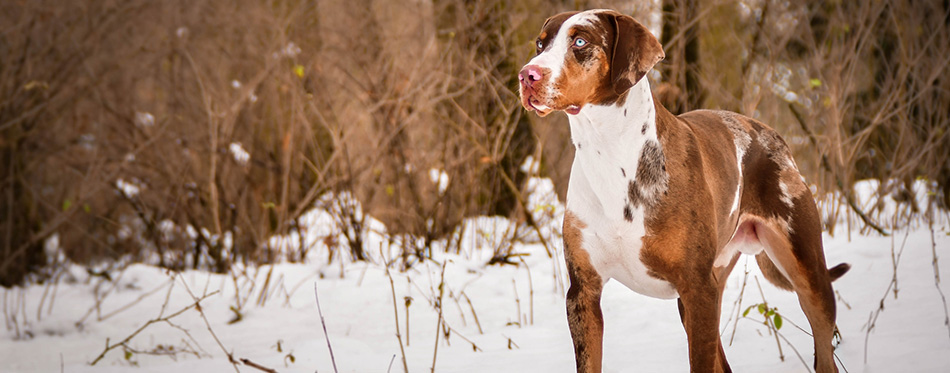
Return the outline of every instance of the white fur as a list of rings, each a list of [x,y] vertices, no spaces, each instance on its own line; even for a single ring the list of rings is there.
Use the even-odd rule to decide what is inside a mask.
[[[781,201],[789,207],[793,207],[793,200],[787,183],[781,180],[779,182],[779,186],[781,193],[779,197]]]
[[[647,140],[657,141],[654,102],[647,79],[641,79],[628,93],[625,103],[621,106],[609,106],[587,105],[576,115],[569,115],[572,138],[577,148],[571,174],[566,206],[587,226],[582,231],[582,248],[588,252],[593,266],[604,282],[612,278],[617,280],[632,290],[653,297],[671,299],[679,295],[670,283],[650,276],[639,257],[645,232],[644,212],[642,208],[632,208],[633,222],[627,221],[623,215],[623,209],[628,203],[628,184],[635,176],[641,151]],[[645,120],[649,127],[645,134],[640,133]]]
[[[741,198],[742,182],[743,178],[742,173],[742,162],[745,150],[740,148],[737,143],[736,147],[738,176],[737,181],[736,192],[735,192],[733,204],[730,211],[730,216],[738,212],[739,207]]]
[[[552,40],[551,44],[543,51],[528,62],[528,65],[535,65],[545,69],[550,69],[549,81],[552,82],[556,81],[561,73],[569,46],[570,41],[567,33],[570,27],[568,23],[574,17],[570,17],[558,31],[558,33]],[[552,98],[559,93],[550,91],[545,94]],[[553,84],[547,84],[548,90],[553,90]]]
[[[751,142],[751,137],[743,128],[736,118],[733,112],[721,111],[715,111],[726,125],[732,134],[736,151],[736,158],[738,172],[737,185],[731,210],[730,215],[734,214],[738,211],[741,198],[742,182],[743,178],[742,173],[742,164],[746,150]]]
[[[781,192],[780,200],[784,203],[790,208],[794,206],[793,199],[795,196],[792,195],[786,180],[780,177],[779,184]],[[793,170],[798,174],[798,169],[796,164],[792,158],[786,155],[782,157],[780,162],[780,166],[784,170]],[[803,177],[799,177],[804,181]]]

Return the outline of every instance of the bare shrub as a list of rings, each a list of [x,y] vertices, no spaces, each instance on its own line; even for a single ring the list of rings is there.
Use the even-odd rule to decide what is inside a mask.
[[[766,0],[695,2],[553,1],[452,0],[397,2],[379,0],[251,2],[47,1],[0,3],[0,261],[0,285],[11,286],[47,263],[42,242],[55,234],[71,260],[85,264],[99,260],[144,261],[174,269],[197,268],[226,271],[231,264],[307,259],[303,237],[295,250],[274,244],[273,235],[299,231],[298,218],[316,204],[333,214],[347,242],[326,241],[321,248],[359,260],[368,258],[362,237],[370,227],[369,215],[382,221],[392,242],[404,245],[403,260],[426,257],[434,242],[452,236],[466,216],[502,214],[528,226],[537,226],[525,208],[525,173],[519,168],[529,156],[541,160],[541,175],[553,178],[559,196],[564,197],[573,152],[564,116],[541,119],[525,114],[518,102],[516,73],[533,52],[532,41],[545,18],[563,10],[605,7],[632,14],[662,35],[668,58],[652,76],[659,95],[675,110],[702,107],[735,110],[762,120],[782,131],[818,198],[838,189],[869,226],[876,226],[883,201],[898,200],[903,214],[889,225],[901,225],[930,208],[950,205],[950,175],[946,69],[950,46],[947,5],[940,2],[800,3]],[[872,205],[850,198],[854,181],[867,178],[884,180]],[[934,193],[927,206],[919,206],[909,191],[919,179]],[[666,17],[652,17],[659,8],[666,9]]]
[[[321,182],[323,170],[334,149],[330,134],[317,121],[318,115],[306,87],[306,59],[314,59],[319,38],[308,30],[288,26],[312,19],[316,9],[306,4],[231,4],[225,1],[178,4],[146,2],[99,3],[95,2],[62,4],[38,2],[7,4],[2,45],[12,52],[3,54],[2,87],[6,91],[2,114],[5,162],[5,242],[2,262],[5,286],[18,281],[26,262],[42,254],[41,241],[55,233],[71,258],[79,262],[102,258],[144,260],[171,268],[204,267],[223,272],[233,260],[272,261],[277,253],[265,246],[267,238],[286,229],[327,186]]]
[[[212,0],[177,4],[146,2],[6,2],[3,7],[0,126],[3,175],[2,250],[3,286],[14,284],[43,263],[42,241],[56,234],[71,260],[82,263],[101,260],[143,261],[174,269],[203,268],[223,272],[234,262],[259,263],[281,259],[302,260],[306,247],[290,254],[268,240],[271,236],[297,230],[297,219],[325,195],[336,196],[339,231],[353,233],[346,242],[352,259],[365,259],[361,237],[367,228],[365,211],[383,221],[392,237],[409,234],[422,238],[421,245],[406,246],[412,255],[424,256],[431,243],[452,233],[465,216],[495,214],[531,219],[523,210],[525,174],[519,168],[528,155],[539,156],[535,132],[518,104],[516,76],[544,14],[527,15],[526,5],[495,0],[398,3],[377,0],[308,2],[241,3]],[[349,205],[350,195],[362,204]]]
[[[950,122],[946,108],[950,82],[941,78],[945,73],[950,40],[948,9],[945,3],[914,4],[901,1],[828,3],[822,2],[789,3],[763,0],[706,2],[670,1],[668,21],[698,26],[700,65],[686,66],[681,61],[690,48],[687,32],[665,37],[667,56],[675,62],[665,70],[663,79],[673,84],[675,93],[696,91],[687,84],[689,71],[697,70],[701,88],[708,93],[701,107],[735,110],[768,123],[785,135],[807,180],[817,185],[817,198],[839,190],[845,201],[862,218],[861,227],[902,226],[928,208],[949,206]],[[856,181],[870,178],[884,181],[876,194],[876,203],[866,206],[854,200],[852,186]],[[895,200],[908,211],[892,222],[878,222],[876,217],[886,200]],[[925,181],[928,191],[942,196],[931,200],[932,206],[918,206],[910,192],[916,179]],[[836,218],[825,220],[833,231]]]

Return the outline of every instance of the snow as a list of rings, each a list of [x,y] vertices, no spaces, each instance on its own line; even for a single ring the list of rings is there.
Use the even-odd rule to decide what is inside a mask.
[[[359,209],[359,203],[346,194],[324,196],[301,221],[305,240],[296,233],[274,239],[284,251],[300,250],[299,243],[309,246],[306,262],[235,268],[228,275],[189,270],[178,274],[141,263],[109,271],[110,280],[69,263],[53,275],[58,281],[2,290],[2,311],[6,327],[0,333],[0,369],[4,372],[232,372],[226,353],[283,372],[333,372],[327,338],[339,372],[401,372],[402,364],[393,303],[410,372],[435,370],[439,372],[570,372],[574,369],[572,344],[566,322],[564,295],[567,282],[558,226],[564,209],[555,199],[549,179],[531,179],[530,207],[555,258],[550,258],[533,230],[502,218],[476,217],[464,223],[462,245],[450,253],[433,249],[433,260],[419,262],[401,273],[398,259],[388,273],[382,263],[395,259],[399,244],[388,246],[384,227],[370,217],[364,233],[372,262],[329,261],[324,237],[342,234],[331,214],[332,209]],[[941,372],[950,370],[950,330],[946,324],[946,307],[935,283],[934,252],[941,275],[950,274],[950,259],[944,260],[950,246],[950,226],[944,217],[931,229],[925,224],[912,224],[909,230],[896,229],[891,237],[839,233],[823,236],[828,266],[848,261],[853,269],[834,284],[838,297],[838,324],[843,338],[835,353],[849,372]],[[726,354],[734,371],[806,372],[793,347],[811,367],[812,338],[794,325],[809,329],[794,294],[775,288],[764,280],[752,260],[741,259],[727,284],[720,325]],[[632,292],[614,281],[606,285],[602,305],[605,321],[604,372],[657,371],[688,371],[686,336],[679,319],[675,301],[652,299]],[[735,323],[736,314],[761,301],[757,280],[770,307],[775,307],[784,319],[781,362],[776,342],[755,310]],[[118,343],[151,320],[183,310],[204,294],[200,312],[192,307],[166,322],[152,323],[129,341],[130,354],[118,346],[94,366],[88,365],[111,343]],[[485,265],[495,249],[510,249],[519,265]],[[326,326],[325,337],[315,299],[315,287]],[[868,334],[868,326],[882,302],[884,306]],[[52,240],[45,249],[55,254],[59,244]],[[439,327],[437,304],[442,304],[443,326]],[[876,185],[861,185],[856,191],[873,190]],[[241,372],[259,371],[239,363]],[[896,287],[890,287],[896,268]]]
[[[430,180],[433,184],[437,185],[438,189],[440,195],[444,193],[447,189],[449,182],[449,178],[448,174],[444,171],[436,168],[429,169],[429,176]]]
[[[150,127],[154,125],[154,117],[151,113],[138,111],[135,114],[135,124],[141,127]]]
[[[116,179],[115,187],[125,195],[126,197],[131,198],[137,196],[140,191],[140,187],[136,184],[134,179],[132,182],[126,181],[122,178]]]
[[[243,166],[247,166],[250,159],[250,155],[239,142],[233,142],[229,145],[229,149],[235,161]]]

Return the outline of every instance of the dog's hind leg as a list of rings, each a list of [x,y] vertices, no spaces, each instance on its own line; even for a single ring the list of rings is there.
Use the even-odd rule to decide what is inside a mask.
[[[829,271],[826,266],[821,239],[820,221],[810,193],[804,193],[792,203],[791,218],[786,221],[775,218],[757,222],[756,228],[764,244],[766,254],[775,267],[788,281],[784,285],[789,283],[798,296],[800,304],[810,324],[814,338],[815,356],[814,365],[817,372],[837,372],[832,342],[835,327],[836,305],[831,281],[847,271],[847,265],[839,265]],[[761,264],[766,258],[759,258]],[[771,273],[773,277],[779,274]]]

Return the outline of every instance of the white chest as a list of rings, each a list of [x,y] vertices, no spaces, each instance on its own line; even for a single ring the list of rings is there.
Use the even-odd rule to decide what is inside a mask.
[[[634,291],[652,297],[667,299],[677,298],[678,294],[670,283],[650,276],[646,267],[639,258],[643,245],[642,239],[646,233],[643,208],[632,208],[630,212],[632,222],[627,220],[623,213],[624,197],[615,196],[616,190],[606,191],[603,185],[593,184],[585,174],[591,171],[579,166],[579,162],[575,158],[567,199],[567,208],[586,226],[581,230],[582,236],[581,248],[587,251],[592,265],[604,281],[615,279]],[[604,193],[598,195],[598,190]]]
[[[639,258],[646,232],[643,206],[635,207],[629,203],[629,185],[636,177],[641,152],[648,141],[656,141],[655,117],[652,98],[645,78],[632,89],[625,105],[621,107],[586,107],[577,115],[570,116],[572,138],[577,148],[572,168],[567,196],[567,208],[584,223],[581,246],[589,254],[591,263],[603,280],[616,279],[632,290],[645,295],[660,298],[674,298],[678,296],[672,285],[649,275],[648,270]]]

